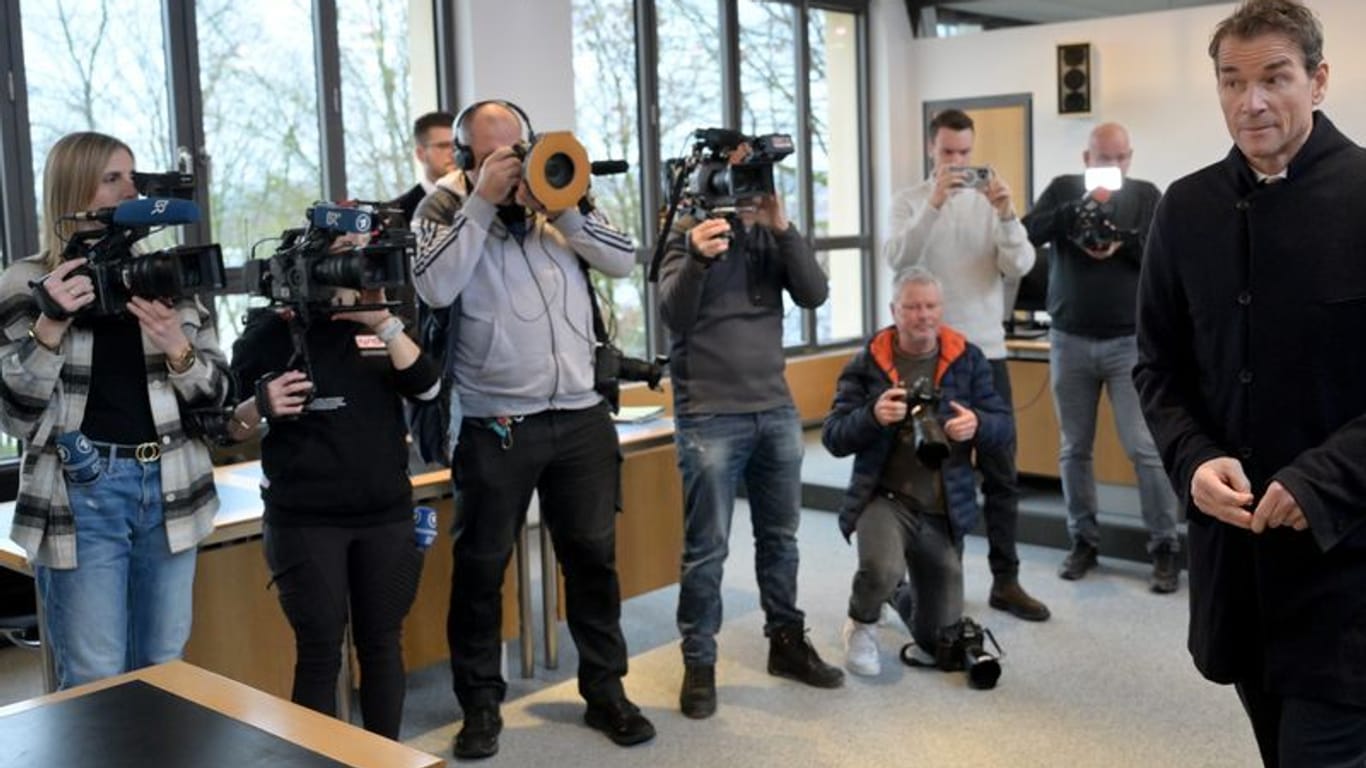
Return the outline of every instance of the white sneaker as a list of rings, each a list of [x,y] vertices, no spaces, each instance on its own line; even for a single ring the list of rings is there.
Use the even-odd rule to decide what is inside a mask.
[[[843,633],[846,655],[845,667],[851,672],[861,676],[878,676],[881,670],[880,655],[876,636],[877,624],[857,622],[851,618],[846,618]]]

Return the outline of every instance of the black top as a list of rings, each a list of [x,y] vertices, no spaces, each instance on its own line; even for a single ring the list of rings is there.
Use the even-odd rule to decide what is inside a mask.
[[[395,372],[384,344],[362,324],[320,316],[314,318],[306,334],[315,387],[308,409],[299,418],[273,420],[262,443],[262,465],[268,485],[262,489],[266,522],[279,525],[369,525],[396,521],[412,515],[412,492],[407,473],[408,453],[401,395],[412,397],[427,391],[437,382],[439,370],[424,353],[412,367]],[[251,392],[261,375],[282,372],[293,352],[287,323],[274,311],[256,311],[233,348],[232,369],[244,392]]]
[[[157,440],[157,432],[148,396],[147,361],[143,350],[141,329],[138,320],[131,315],[122,314],[83,318],[77,321],[94,333],[89,389],[81,430],[90,440],[130,445]]]
[[[940,472],[927,466],[920,461],[916,453],[915,433],[911,423],[912,416],[908,413],[907,418],[897,427],[897,437],[879,480],[881,486],[900,495],[912,510],[923,513],[942,515],[947,513]],[[903,352],[898,345],[893,347],[894,363],[900,382],[911,388],[922,377],[933,382],[941,351],[937,345],[929,354],[917,357]],[[929,417],[939,419],[938,412]]]
[[[1049,263],[1047,306],[1052,326],[1067,333],[1095,338],[1111,338],[1134,334],[1137,287],[1146,237],[1161,193],[1151,182],[1126,177],[1123,186],[1101,207],[1122,235],[1120,248],[1109,258],[1095,259],[1071,240],[1071,232],[1078,206],[1085,193],[1083,175],[1073,174],[1056,177],[1048,186],[1023,221],[1034,246],[1053,243],[1053,255]]]
[[[1366,329],[1366,153],[1316,112],[1311,135],[1289,164],[1285,181],[1262,188],[1236,146],[1224,160],[1173,183],[1155,216],[1144,267],[1139,303],[1138,362],[1134,376],[1146,419],[1188,517],[1191,601],[1189,648],[1200,671],[1217,682],[1253,682],[1272,693],[1366,707],[1366,460],[1366,358],[1358,350]],[[1258,502],[1273,480],[1282,484],[1302,510],[1310,529],[1302,533],[1281,527],[1254,534],[1202,514],[1190,500],[1191,476],[1204,461],[1227,456],[1240,462]]]

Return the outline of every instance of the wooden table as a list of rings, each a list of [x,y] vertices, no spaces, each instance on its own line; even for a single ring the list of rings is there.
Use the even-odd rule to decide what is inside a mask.
[[[270,579],[263,552],[261,535],[260,466],[255,462],[217,468],[214,476],[221,502],[214,530],[200,546],[194,587],[192,631],[185,652],[185,660],[276,696],[290,696],[295,656],[294,636],[273,591],[267,589]],[[623,509],[617,524],[617,561],[623,600],[677,582],[683,537],[681,481],[676,468],[672,420],[658,419],[646,423],[619,426],[623,453],[622,488]],[[455,506],[447,470],[413,476],[414,501],[436,508],[441,522],[437,541],[428,550],[415,602],[402,627],[405,668],[416,669],[448,659],[446,626],[453,548],[449,533]],[[516,565],[511,563],[503,590],[503,638],[520,634]],[[23,553],[9,538],[0,538],[0,567],[31,573]],[[13,502],[0,504],[0,537],[8,534]]]
[[[141,681],[354,768],[435,768],[446,764],[442,758],[423,753],[328,716],[323,715],[184,662],[170,662],[28,700],[0,708],[0,719],[96,692],[131,681]],[[148,766],[164,765],[155,754],[147,754],[139,762]],[[4,749],[13,754],[21,745],[7,742]],[[80,730],[68,734],[73,739],[84,738]],[[51,736],[43,729],[36,729],[36,737]],[[160,724],[148,722],[145,727],[155,730]]]

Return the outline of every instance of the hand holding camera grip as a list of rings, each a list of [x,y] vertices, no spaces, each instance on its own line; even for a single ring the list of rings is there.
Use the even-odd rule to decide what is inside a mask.
[[[35,301],[41,314],[53,320],[64,321],[72,318],[72,313],[67,311],[50,293],[47,286],[47,275],[29,283]]]

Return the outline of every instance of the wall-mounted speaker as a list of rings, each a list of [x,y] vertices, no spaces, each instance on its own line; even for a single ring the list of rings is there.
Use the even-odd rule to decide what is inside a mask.
[[[1059,114],[1087,114],[1091,112],[1092,86],[1091,45],[1087,43],[1057,45],[1058,110]]]

